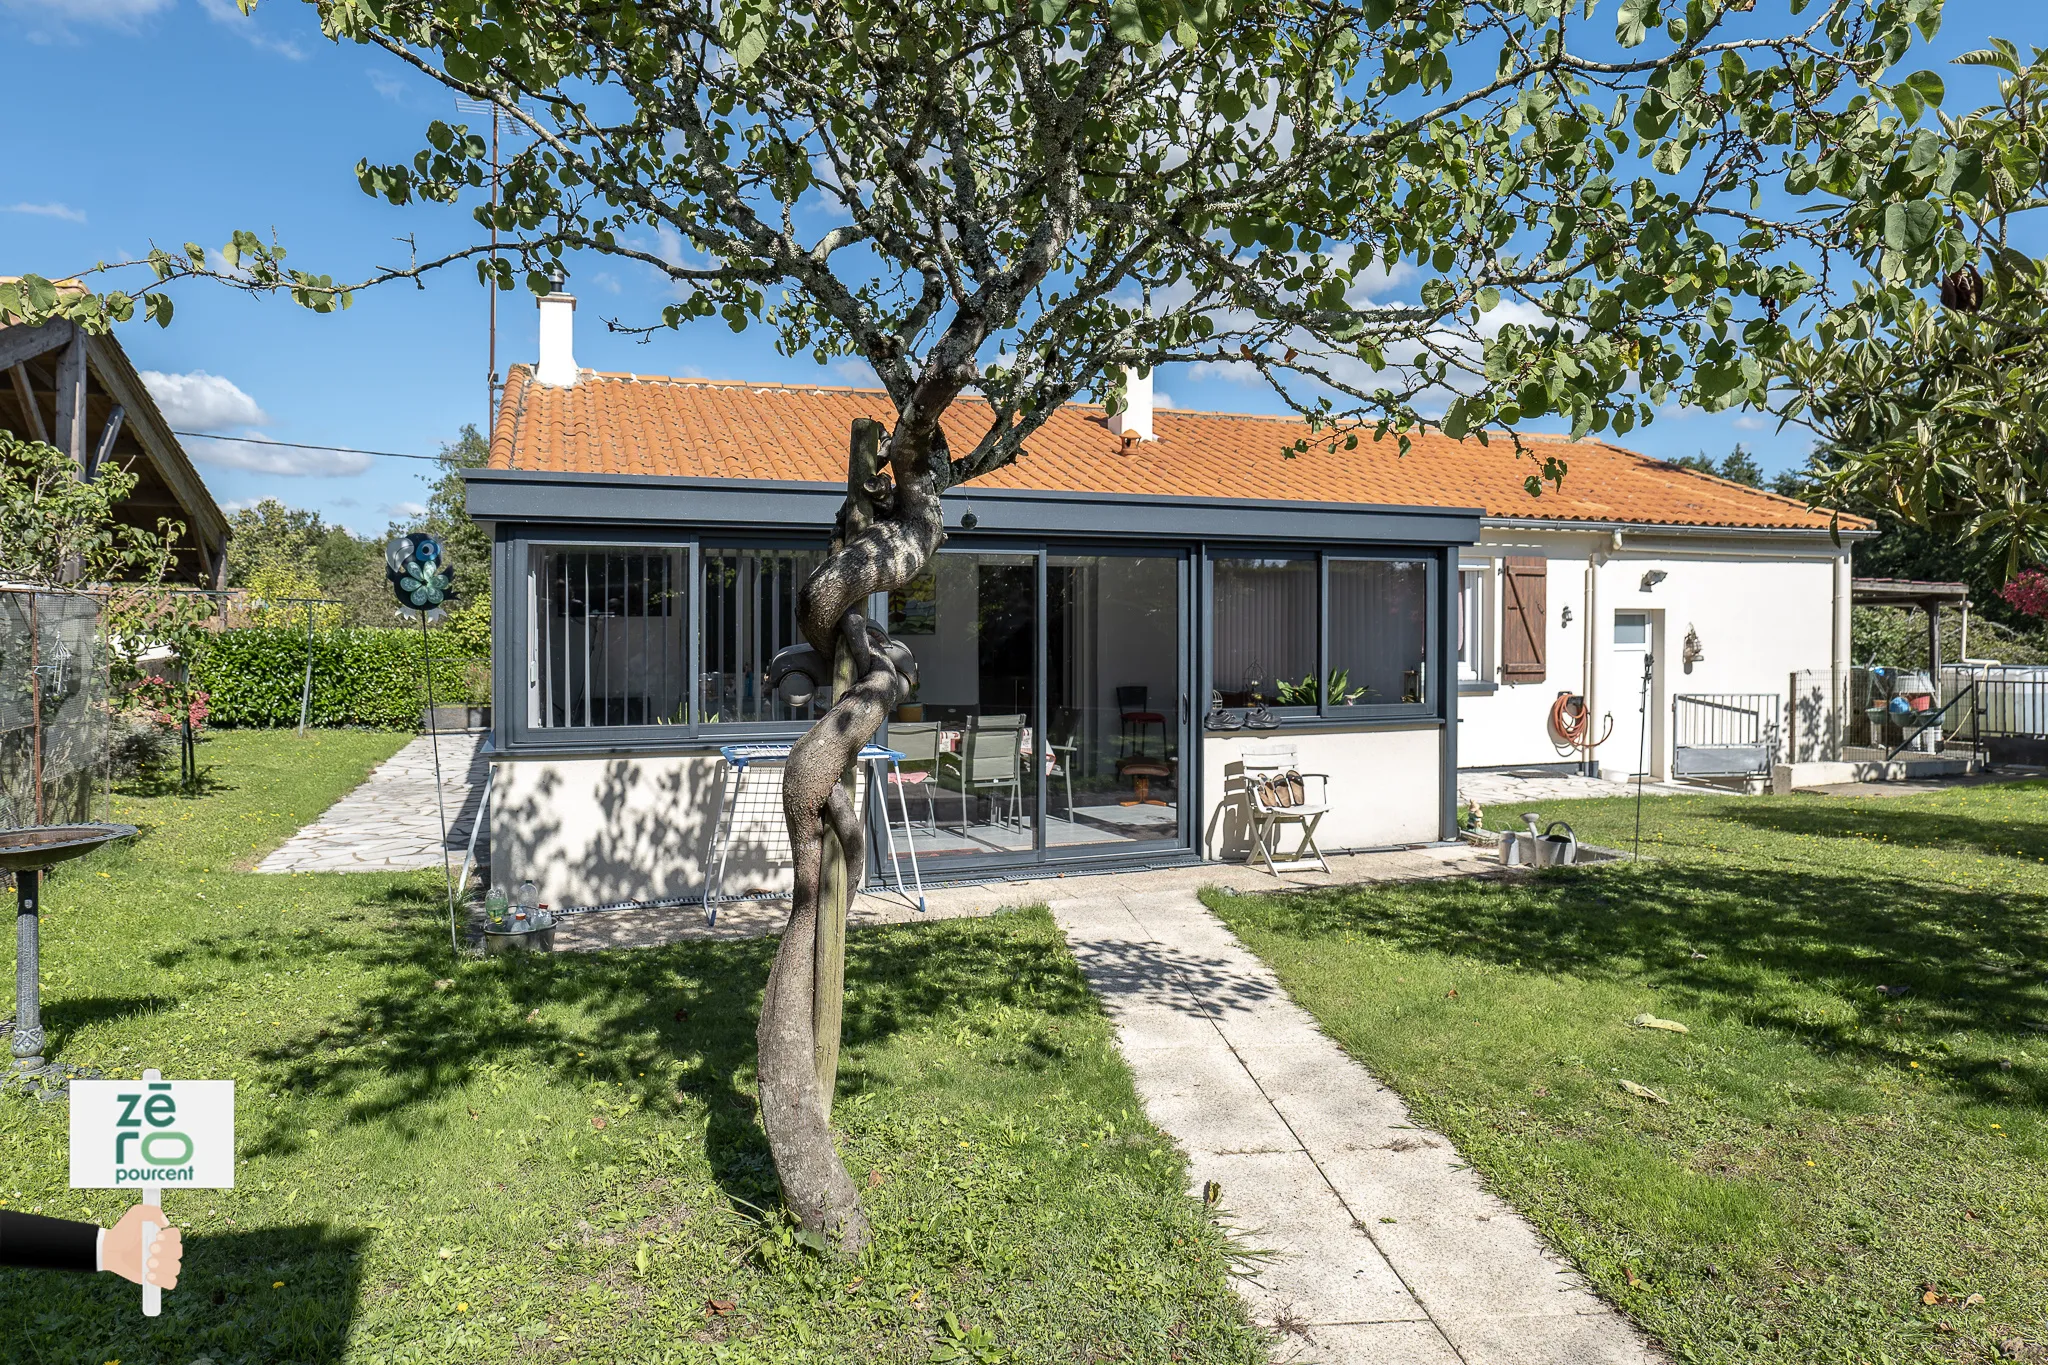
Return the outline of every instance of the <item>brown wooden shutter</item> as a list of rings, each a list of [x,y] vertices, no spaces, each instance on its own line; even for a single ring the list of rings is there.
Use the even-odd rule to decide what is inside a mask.
[[[1503,681],[1510,683],[1541,682],[1546,677],[1547,603],[1547,560],[1540,556],[1509,556],[1504,559],[1504,602],[1502,636]]]

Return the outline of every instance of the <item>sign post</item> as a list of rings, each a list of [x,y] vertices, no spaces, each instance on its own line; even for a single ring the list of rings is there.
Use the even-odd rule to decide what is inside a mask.
[[[234,1186],[234,1081],[164,1081],[155,1068],[144,1071],[141,1082],[73,1080],[70,1085],[70,1187],[76,1189],[138,1189],[143,1205],[160,1206],[162,1188],[230,1188]],[[148,1256],[160,1229],[152,1221],[142,1224],[143,1312],[152,1318],[161,1312],[161,1289],[147,1282]]]

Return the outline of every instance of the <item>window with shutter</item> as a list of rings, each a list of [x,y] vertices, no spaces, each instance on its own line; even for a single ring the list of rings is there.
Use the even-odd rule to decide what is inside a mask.
[[[1509,556],[1504,559],[1502,642],[1503,681],[1510,683],[1541,682],[1546,676],[1547,560],[1539,556]]]

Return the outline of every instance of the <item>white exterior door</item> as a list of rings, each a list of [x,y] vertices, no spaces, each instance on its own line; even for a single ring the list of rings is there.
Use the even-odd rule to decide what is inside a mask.
[[[1608,656],[1602,675],[1601,709],[1613,718],[1612,737],[1599,748],[1601,776],[1620,781],[1641,775],[1660,781],[1664,775],[1664,715],[1663,614],[1660,610],[1618,609],[1612,615],[1608,639]]]

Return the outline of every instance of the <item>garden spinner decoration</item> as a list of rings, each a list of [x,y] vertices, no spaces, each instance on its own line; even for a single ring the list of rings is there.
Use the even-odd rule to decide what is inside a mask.
[[[433,692],[431,651],[428,627],[446,616],[446,608],[454,597],[452,566],[439,539],[423,533],[394,536],[386,546],[387,576],[400,607],[400,615],[414,614],[419,622],[426,707],[425,712],[433,758],[452,948],[461,951],[455,917],[456,892],[448,848],[448,828],[439,752],[435,697]]]

